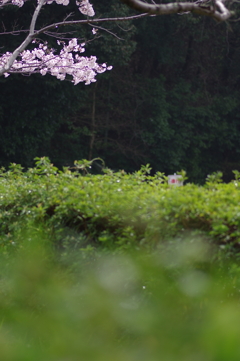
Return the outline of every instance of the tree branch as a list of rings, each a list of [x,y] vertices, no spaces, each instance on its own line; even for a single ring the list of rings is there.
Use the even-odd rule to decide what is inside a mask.
[[[187,12],[191,12],[196,14],[205,16],[209,16],[219,21],[224,21],[228,19],[232,14],[224,4],[224,0],[216,0],[214,6],[198,3],[178,2],[174,3],[162,4],[152,4],[146,3],[140,0],[121,0],[121,2],[125,4],[129,7],[135,10],[151,15],[155,14],[156,15],[165,15],[169,14]]]
[[[12,66],[14,62],[18,56],[32,41],[35,37],[35,28],[37,19],[42,7],[45,3],[45,0],[40,0],[34,12],[31,22],[28,36],[26,38],[20,45],[17,49],[15,49],[11,56],[6,63],[0,70],[0,75],[9,71]]]
[[[144,17],[145,16],[150,16],[147,14],[143,14],[135,15],[127,17],[107,18],[99,19],[93,19],[66,21],[67,18],[60,22],[55,23],[44,27],[38,30],[35,30],[36,24],[37,19],[42,8],[46,4],[46,0],[39,0],[38,4],[33,14],[29,29],[28,34],[25,39],[20,45],[12,54],[8,53],[5,54],[10,57],[6,60],[3,59],[0,64],[0,76],[7,73],[15,73],[19,71],[24,70],[24,66],[30,69],[31,67],[36,68],[37,66],[36,64],[24,65],[23,67],[19,65],[19,69],[17,68],[13,70],[12,67],[14,63],[18,57],[27,47],[31,42],[41,34],[44,33],[49,35],[49,30],[58,28],[64,26],[73,26],[87,24],[92,25],[98,23],[108,22],[113,21],[121,21],[132,20]],[[55,33],[57,38],[60,33],[56,32],[51,34],[53,37]],[[100,67],[96,72],[100,72]],[[24,32],[24,30],[20,30],[20,32]],[[32,69],[31,73],[35,72]]]
[[[122,21],[133,20],[141,18],[149,15],[148,13],[144,13],[144,14],[135,15],[126,17],[106,18],[98,19],[75,20],[71,21],[64,21],[51,24],[38,30],[34,32],[34,38],[38,36],[38,35],[47,31],[50,29],[56,28],[64,26],[72,26],[88,24],[94,24],[108,22],[113,22]]]
[[[157,4],[152,0],[151,3],[147,3],[142,0],[121,0],[121,2],[131,8],[141,12],[141,14],[123,17],[105,18],[100,19],[88,18],[84,20],[68,20],[71,14],[66,17],[63,21],[50,24],[41,28],[36,31],[36,23],[40,12],[47,0],[39,0],[33,14],[27,36],[20,46],[11,53],[7,52],[1,57],[0,71],[0,75],[5,74],[6,77],[12,72],[23,71],[25,66],[25,72],[32,67],[32,72],[39,71],[43,76],[51,70],[51,74],[62,80],[69,74],[73,76],[73,81],[75,85],[80,81],[86,81],[86,84],[95,81],[95,75],[111,68],[104,64],[100,65],[96,63],[96,57],[85,58],[78,55],[74,56],[70,51],[82,53],[85,49],[77,43],[77,39],[70,40],[68,45],[63,44],[63,48],[56,58],[58,64],[53,64],[43,67],[44,64],[43,59],[47,62],[49,57],[49,51],[53,54],[55,49],[47,49],[47,45],[40,44],[38,48],[28,51],[24,51],[30,43],[41,34],[47,34],[51,36],[61,37],[62,33],[57,32],[59,27],[70,26],[75,26],[87,24],[93,26],[95,24],[107,22],[118,22],[138,19],[147,16],[163,15],[176,13],[183,14],[188,12],[211,17],[219,21],[227,20],[232,14],[226,6],[227,0],[192,0],[196,2],[172,2],[164,4]],[[24,4],[24,0],[20,0],[16,3],[11,0],[0,0],[0,5],[4,3],[6,5],[11,3],[20,7]],[[83,70],[78,70],[82,67],[81,62],[89,67],[89,76],[84,78]],[[84,15],[94,16],[92,4],[88,3],[92,11],[90,15],[87,9],[78,8]],[[17,34],[18,32],[13,30],[12,34]],[[66,66],[65,62],[69,66],[64,70]],[[19,32],[24,32],[24,30],[19,30]],[[22,60],[16,60],[22,57]],[[65,54],[66,59],[62,56]],[[63,3],[62,1],[57,3]],[[48,31],[52,29],[52,32]]]

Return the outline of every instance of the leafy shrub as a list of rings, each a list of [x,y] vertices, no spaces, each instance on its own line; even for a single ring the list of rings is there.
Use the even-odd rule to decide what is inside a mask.
[[[74,170],[65,169],[61,171],[54,167],[47,158],[37,158],[36,167],[23,172],[21,166],[13,164],[8,171],[2,170],[0,177],[0,239],[1,249],[5,252],[20,244],[19,233],[29,225],[37,227],[42,224],[57,248],[62,250],[88,247],[124,250],[131,248],[144,248],[153,249],[160,243],[167,241],[183,232],[191,230],[198,230],[208,236],[211,241],[230,251],[238,252],[240,238],[240,213],[239,208],[240,198],[238,174],[234,182],[227,184],[221,183],[219,174],[208,177],[205,187],[187,183],[184,187],[173,187],[168,185],[164,174],[158,173],[154,176],[149,175],[150,171],[149,164],[133,174],[127,174],[123,171],[115,173],[107,169],[103,175],[87,174],[83,176],[81,171],[90,166],[90,162],[77,162]]]

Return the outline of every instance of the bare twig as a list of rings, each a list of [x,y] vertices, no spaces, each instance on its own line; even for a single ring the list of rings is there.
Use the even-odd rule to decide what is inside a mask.
[[[104,28],[100,26],[94,25],[90,23],[88,24],[94,28],[105,31],[106,32],[117,38],[119,40],[125,40],[121,38],[114,33],[108,29]]]
[[[88,24],[94,24],[108,22],[116,22],[121,21],[134,20],[139,19],[143,17],[149,16],[149,14],[145,13],[142,14],[125,17],[110,18],[94,19],[79,20],[67,21],[57,22],[49,25],[38,30],[34,32],[34,37],[49,30],[50,29],[56,28],[64,26],[74,26]]]

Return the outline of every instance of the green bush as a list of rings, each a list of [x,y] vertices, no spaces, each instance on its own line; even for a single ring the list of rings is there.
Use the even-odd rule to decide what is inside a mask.
[[[154,176],[149,175],[150,169],[148,165],[139,171],[132,174],[127,174],[123,171],[114,173],[107,169],[103,175],[81,174],[82,170],[86,172],[91,163],[87,161],[76,162],[73,170],[65,169],[61,171],[54,167],[47,158],[37,158],[36,167],[23,172],[21,166],[12,164],[8,171],[2,170],[0,177],[0,240],[1,248],[5,253],[19,244],[18,234],[29,225],[34,225],[42,224],[56,246],[60,249],[72,248],[97,247],[110,249],[147,248],[151,249],[185,231],[196,230],[204,233],[213,242],[230,251],[238,252],[240,237],[240,196],[238,174],[235,181],[226,185],[219,181],[219,175],[208,177],[205,187],[187,183],[184,187],[173,187],[168,185],[164,174],[158,173]]]

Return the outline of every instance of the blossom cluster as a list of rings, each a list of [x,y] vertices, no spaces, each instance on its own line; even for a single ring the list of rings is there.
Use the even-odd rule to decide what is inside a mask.
[[[40,43],[34,40],[33,41],[37,46],[31,50],[24,50],[16,57],[12,52],[7,52],[0,56],[0,73],[7,77],[12,73],[30,74],[39,73],[42,75],[50,74],[60,80],[69,79],[76,85],[80,82],[85,82],[86,85],[96,81],[96,75],[112,69],[112,67],[105,64],[98,64],[95,56],[86,57],[79,55],[85,51],[85,44],[78,44],[77,38],[73,38],[67,43],[57,40],[58,45],[62,47],[57,53],[55,49],[49,48],[47,42],[43,43]],[[94,16],[94,11],[92,6],[89,2],[89,0],[76,0],[76,4],[82,14],[89,16]],[[25,0],[0,0],[0,6],[11,4],[20,7],[24,5]],[[69,0],[45,0],[41,3],[42,5],[55,3],[66,6],[69,4]],[[96,29],[93,29],[93,34],[96,34]]]
[[[86,57],[79,55],[85,51],[84,46],[86,44],[78,44],[77,38],[72,38],[67,45],[63,42],[58,41],[58,45],[62,45],[62,49],[60,50],[59,54],[55,54],[54,49],[49,49],[47,45],[40,43],[37,48],[30,50],[26,50],[21,53],[19,59],[15,60],[9,72],[4,74],[5,78],[12,73],[19,73],[26,74],[39,73],[44,76],[48,73],[60,80],[65,80],[68,76],[75,85],[81,82],[85,82],[86,85],[96,81],[96,75],[112,69],[112,67],[105,64],[98,64],[96,56]],[[13,53],[8,52],[0,57],[0,67],[3,68]]]
[[[76,4],[78,7],[80,12],[83,14],[91,17],[95,15],[95,13],[93,7],[90,3],[89,0],[79,0],[81,1],[76,0]],[[47,4],[51,4],[51,3],[55,2],[58,4],[65,5],[66,7],[69,3],[69,0],[46,0]],[[11,0],[14,1],[23,1],[21,0]]]
[[[94,10],[92,6],[89,2],[88,0],[84,0],[78,1],[76,0],[76,3],[79,8],[79,11],[83,14],[91,17],[95,15],[95,14]]]
[[[76,0],[76,4],[78,7],[80,12],[83,14],[91,17],[95,15],[95,13],[93,7],[89,2],[89,0],[79,0],[81,1]],[[6,5],[9,4],[21,7],[24,5],[24,1],[27,1],[25,0],[0,0],[0,6]],[[64,5],[65,6],[69,5],[69,0],[45,0],[45,4],[51,4],[54,2],[60,5]]]
[[[14,5],[20,7],[22,7],[24,4],[24,0],[0,0],[0,6],[7,5],[11,5],[9,4]]]

